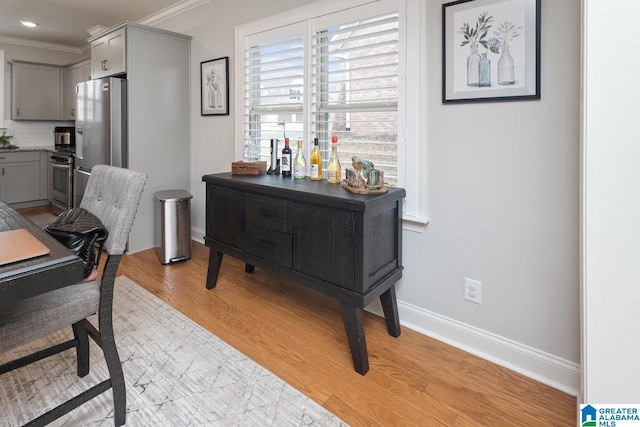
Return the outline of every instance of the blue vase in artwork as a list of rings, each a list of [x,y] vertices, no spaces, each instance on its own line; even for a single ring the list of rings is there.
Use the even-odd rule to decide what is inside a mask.
[[[486,87],[491,86],[491,62],[487,57],[487,53],[482,53],[481,58],[479,64],[479,87]]]
[[[474,44],[470,45],[471,51],[467,59],[467,85],[471,87],[475,87],[479,86],[479,72],[480,56],[478,53],[478,45]]]

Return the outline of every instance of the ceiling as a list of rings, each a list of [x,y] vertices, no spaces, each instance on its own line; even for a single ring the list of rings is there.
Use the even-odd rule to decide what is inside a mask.
[[[87,31],[95,26],[112,27],[125,21],[134,22],[139,22],[168,9],[190,2],[190,0],[0,0],[0,39],[8,37],[55,44],[78,48],[86,47],[88,38],[92,35]],[[27,20],[39,24],[34,28],[28,28],[20,24],[20,20]]]

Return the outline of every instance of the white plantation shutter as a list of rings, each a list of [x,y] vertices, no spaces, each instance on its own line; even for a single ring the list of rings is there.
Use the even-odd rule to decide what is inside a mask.
[[[270,160],[270,140],[276,138],[280,139],[279,150],[284,146],[284,136],[289,137],[293,141],[303,137],[304,67],[304,41],[302,33],[279,37],[279,31],[274,39],[260,40],[252,43],[250,38],[245,53],[245,83],[244,156],[245,160]]]
[[[399,38],[398,13],[393,13],[316,30],[313,36],[313,69],[312,83],[313,93],[311,118],[313,131],[324,151],[324,160],[328,162],[331,137],[335,134],[339,139],[338,150],[343,169],[351,165],[351,157],[355,156],[373,161],[377,168],[384,171],[386,183],[396,186],[398,163],[398,113]]]
[[[244,58],[243,119],[243,156],[245,160],[265,160],[270,163],[270,139],[280,139],[278,149],[282,150],[284,137],[289,137],[294,153],[297,139],[302,139],[308,161],[314,137],[319,139],[325,170],[330,153],[332,135],[339,138],[338,150],[343,169],[350,167],[353,156],[373,161],[377,168],[384,171],[386,184],[393,186],[398,183],[398,103],[400,63],[400,39],[397,3],[380,1],[323,14],[286,25],[266,26],[242,37]]]

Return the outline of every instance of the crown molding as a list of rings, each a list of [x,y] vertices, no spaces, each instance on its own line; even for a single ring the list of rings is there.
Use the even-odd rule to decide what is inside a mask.
[[[65,45],[43,42],[26,39],[12,37],[6,36],[0,36],[0,43],[5,43],[12,44],[29,47],[39,48],[43,49],[54,50],[71,53],[80,54],[84,53],[84,49],[76,47]]]
[[[191,9],[201,6],[209,2],[211,0],[184,0],[153,14],[136,22],[140,24],[152,26],[167,19],[171,18],[186,12]]]

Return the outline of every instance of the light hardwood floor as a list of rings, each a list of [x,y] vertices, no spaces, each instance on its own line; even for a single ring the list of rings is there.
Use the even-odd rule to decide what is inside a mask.
[[[371,426],[420,425],[425,426],[506,425],[523,426],[546,425],[576,425],[576,398],[404,327],[399,338],[388,336],[384,319],[365,312],[365,326],[371,369],[365,376],[354,373],[338,302],[257,268],[253,274],[245,273],[243,263],[225,255],[217,287],[210,291],[205,288],[208,248],[194,242],[191,261],[163,267],[152,249],[124,257],[120,272],[155,294],[353,426]]]
[[[343,326],[339,304],[331,299],[257,268],[253,274],[245,273],[243,263],[225,255],[216,289],[205,289],[208,255],[208,248],[194,241],[191,261],[167,266],[161,265],[153,249],[124,256],[118,274],[125,275],[171,305],[353,426],[473,426],[575,426],[577,417],[576,398],[482,359],[406,328],[397,339],[388,335],[384,320],[366,312],[364,320],[371,369],[364,377],[354,372]]]

